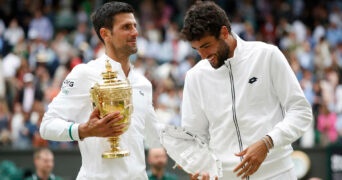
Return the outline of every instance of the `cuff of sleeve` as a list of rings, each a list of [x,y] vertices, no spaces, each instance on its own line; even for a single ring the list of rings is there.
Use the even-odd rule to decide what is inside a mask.
[[[274,130],[267,134],[269,137],[271,137],[271,138],[273,142],[273,148],[276,148],[281,145],[278,143],[280,143],[280,139],[281,137],[277,135],[280,133],[277,133],[277,130]]]
[[[79,124],[75,123],[74,123],[71,128],[70,131],[70,133],[72,140],[77,141],[79,141],[80,140],[79,135],[78,128]]]

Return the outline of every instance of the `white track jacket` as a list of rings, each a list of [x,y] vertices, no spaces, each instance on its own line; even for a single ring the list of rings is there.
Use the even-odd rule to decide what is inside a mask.
[[[133,66],[127,78],[132,86],[132,99],[134,108],[130,125],[128,130],[121,136],[120,145],[122,149],[131,151],[128,157],[113,159],[102,159],[101,154],[111,148],[107,138],[91,137],[80,140],[78,133],[78,125],[87,121],[93,109],[90,94],[90,88],[97,82],[101,84],[103,82],[101,73],[105,71],[105,60],[110,58],[105,55],[86,64],[77,65],[66,78],[63,83],[60,93],[55,97],[44,116],[40,129],[41,136],[46,139],[57,141],[72,141],[71,137],[78,142],[82,158],[82,165],[76,179],[85,180],[136,180],[147,179],[145,164],[144,144],[143,143],[145,133],[148,133],[146,138],[150,140],[154,140],[152,146],[159,146],[159,139],[156,116],[152,103],[152,85],[145,77],[134,71]],[[118,78],[122,80],[125,76],[120,64],[116,61],[110,60],[113,70],[118,72]],[[69,128],[72,123],[74,124],[69,133]]]
[[[187,73],[183,95],[182,116],[182,126],[207,139],[211,147],[222,162],[223,174],[223,179],[237,179],[236,174],[232,171],[242,160],[233,154],[239,152],[268,134],[273,140],[275,146],[269,153],[257,172],[252,175],[249,179],[266,179],[290,169],[293,165],[290,156],[293,150],[290,144],[301,136],[310,126],[313,118],[311,108],[305,97],[297,80],[285,57],[277,47],[260,42],[250,42],[244,41],[234,34],[237,44],[233,57],[226,60],[224,65],[218,69],[214,69],[207,60],[202,60]]]

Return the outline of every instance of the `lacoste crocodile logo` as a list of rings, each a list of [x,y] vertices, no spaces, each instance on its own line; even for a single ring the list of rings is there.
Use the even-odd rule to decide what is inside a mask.
[[[253,77],[249,79],[248,83],[252,84],[257,81],[258,78],[254,77]]]

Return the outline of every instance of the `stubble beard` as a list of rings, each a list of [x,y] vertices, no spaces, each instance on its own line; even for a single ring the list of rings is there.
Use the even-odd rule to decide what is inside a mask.
[[[216,69],[220,68],[228,58],[228,56],[230,53],[230,49],[229,47],[224,40],[220,39],[219,40],[219,44],[218,49],[216,53],[217,57],[215,58],[217,58],[217,62],[215,63],[211,63],[211,66]]]
[[[137,53],[138,50],[136,46],[132,47],[132,46],[125,45],[127,46],[122,47],[118,49],[117,50],[126,56],[129,56],[133,54]]]

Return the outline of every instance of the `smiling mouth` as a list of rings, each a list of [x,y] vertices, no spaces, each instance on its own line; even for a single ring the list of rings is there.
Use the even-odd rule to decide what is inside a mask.
[[[216,55],[210,55],[212,56],[208,56],[207,59],[210,63],[213,63],[215,56]]]
[[[133,39],[127,39],[127,42],[130,43],[136,43],[137,41],[137,39],[135,38],[131,38]]]

